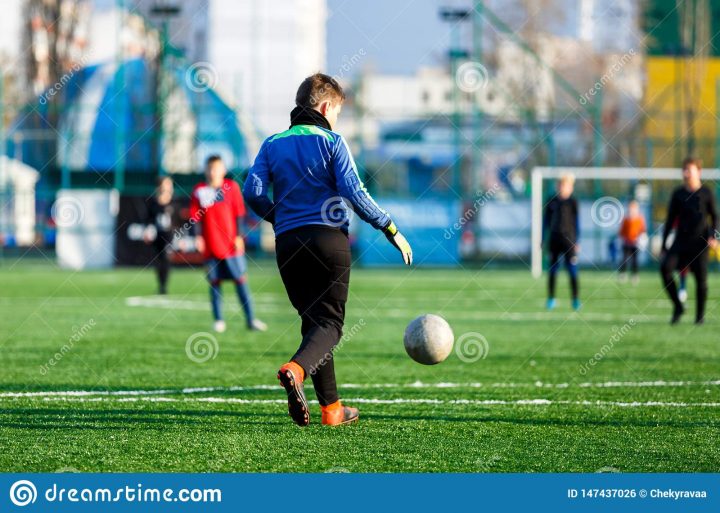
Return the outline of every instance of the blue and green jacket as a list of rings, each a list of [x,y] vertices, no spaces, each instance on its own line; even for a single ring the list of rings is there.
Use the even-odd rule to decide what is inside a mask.
[[[365,188],[358,174],[357,168],[345,139],[337,133],[318,126],[301,124],[265,139],[243,186],[243,197],[256,214],[273,224],[276,236],[286,231],[306,225],[324,225],[337,227],[347,233],[351,214],[349,207],[360,219],[381,230],[390,224],[390,217],[372,198]],[[272,183],[272,200],[269,195],[269,188]]]

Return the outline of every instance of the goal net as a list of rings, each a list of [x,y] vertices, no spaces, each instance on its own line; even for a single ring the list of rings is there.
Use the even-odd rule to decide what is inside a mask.
[[[636,199],[646,220],[649,241],[647,248],[641,254],[641,262],[648,262],[659,252],[663,226],[668,202],[672,190],[681,184],[682,174],[680,168],[590,167],[535,167],[531,174],[531,270],[534,277],[541,277],[543,269],[543,254],[541,246],[543,207],[555,192],[555,180],[566,174],[572,174],[575,178],[575,195],[579,203],[580,229],[581,234],[579,264],[600,267],[617,266],[621,257],[620,242],[616,237],[626,210],[628,201]],[[702,169],[702,179],[707,184],[720,180],[720,169]]]

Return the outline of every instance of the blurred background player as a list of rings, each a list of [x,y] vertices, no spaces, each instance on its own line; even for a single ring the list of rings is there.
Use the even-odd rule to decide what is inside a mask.
[[[687,277],[689,270],[687,266],[678,269],[679,280],[678,293],[678,297],[682,303],[686,302],[688,297],[687,288]],[[673,225],[672,230],[672,236],[674,241],[674,236],[677,229],[678,224],[678,220],[676,219]]]
[[[617,267],[618,255],[617,241],[618,237],[615,233],[609,238],[607,247],[608,251],[609,262],[612,267]]]
[[[638,284],[638,262],[639,240],[647,232],[645,218],[641,213],[637,200],[631,200],[628,204],[627,214],[623,220],[618,234],[622,240],[622,250],[623,254],[619,270],[619,279],[623,282],[627,281],[627,275],[626,271],[629,264],[633,284]]]
[[[696,324],[703,324],[707,294],[708,248],[717,246],[715,235],[718,225],[718,219],[713,192],[701,183],[701,164],[699,160],[689,158],[684,161],[682,170],[683,184],[673,192],[670,202],[662,240],[661,271],[664,286],[674,306],[670,324],[677,324],[684,311],[672,273],[677,269],[689,268],[696,278]],[[675,238],[671,247],[666,250],[666,241],[675,222],[677,223]]]
[[[543,217],[543,240],[547,241],[550,264],[549,274],[547,308],[552,309],[556,306],[555,295],[556,279],[560,264],[560,259],[563,259],[570,278],[572,297],[572,308],[577,311],[580,307],[577,256],[579,249],[579,222],[578,203],[572,195],[574,188],[574,175],[568,174],[560,177],[557,183],[557,193],[546,205]]]
[[[687,276],[689,271],[688,267],[684,267],[679,270],[679,278],[678,297],[681,302],[684,303],[686,302],[688,297],[687,288]]]
[[[346,141],[340,134],[333,132],[345,95],[337,80],[327,75],[318,73],[303,80],[296,94],[296,107],[290,114],[291,128],[265,140],[248,175],[243,191],[250,208],[275,227],[277,264],[290,301],[300,315],[302,340],[299,348],[291,360],[280,368],[278,376],[287,393],[289,414],[297,425],[309,425],[309,410],[303,387],[305,376],[311,376],[322,413],[322,425],[347,424],[359,420],[358,409],[344,406],[339,399],[334,368],[333,350],[341,338],[348,294],[351,255],[348,238],[349,220],[345,200],[351,205],[358,217],[384,233],[388,239],[402,254],[405,264],[413,262],[411,248],[386,212],[379,207],[365,189]],[[273,183],[273,199],[268,198],[268,187]]]
[[[235,284],[237,294],[245,316],[248,329],[264,331],[268,328],[263,322],[255,318],[254,314],[249,286],[247,282],[247,265],[244,253],[244,243],[242,233],[242,227],[245,214],[245,208],[239,185],[233,180],[226,177],[226,168],[221,158],[215,155],[207,158],[205,171],[206,181],[196,185],[191,194],[190,220],[200,227],[200,233],[196,238],[197,249],[205,256],[215,332],[224,332],[226,328],[222,313],[222,295],[221,284],[222,280],[232,280]]]
[[[174,189],[172,178],[165,176],[158,179],[154,195],[148,200],[146,222],[148,226],[143,237],[146,244],[151,244],[155,252],[153,259],[155,264],[158,283],[158,293],[162,295],[166,294],[170,268],[170,254],[172,250],[172,220],[173,210],[172,201]]]

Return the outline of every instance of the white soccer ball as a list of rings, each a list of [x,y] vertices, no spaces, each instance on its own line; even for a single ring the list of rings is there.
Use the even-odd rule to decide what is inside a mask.
[[[417,362],[426,365],[432,365],[437,364],[445,360],[453,350],[454,334],[449,324],[442,317],[432,314],[426,314],[416,318],[408,324],[404,336],[404,344],[406,351],[411,358]]]

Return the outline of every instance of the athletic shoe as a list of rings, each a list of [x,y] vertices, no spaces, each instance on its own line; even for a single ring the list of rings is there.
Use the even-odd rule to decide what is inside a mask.
[[[618,281],[621,283],[626,283],[628,280],[627,274],[624,272],[618,274]]]
[[[578,298],[574,298],[573,300],[572,298],[572,309],[576,311],[578,311],[581,307],[581,303],[579,299]]]
[[[298,370],[299,366],[296,362],[290,362],[282,366],[277,375],[277,376],[286,392],[288,397],[288,413],[296,424],[300,426],[307,426],[309,423],[309,409],[303,386],[302,375],[302,369]]]
[[[341,404],[339,400],[337,402],[329,406],[321,407],[322,411],[322,424],[332,426],[351,424],[357,422],[359,419],[359,410],[356,408],[348,407]]]
[[[681,317],[684,313],[684,308],[681,304],[674,306],[674,309],[671,320],[670,324],[673,325],[677,324],[680,320]]]
[[[248,328],[252,331],[258,331],[263,332],[267,331],[268,327],[264,322],[258,319],[253,319],[250,324]]]
[[[688,297],[687,290],[685,289],[679,289],[678,292],[678,297],[681,303],[685,303],[687,301]]]
[[[704,318],[700,318],[695,320],[695,325],[699,326],[704,325]]]
[[[552,310],[555,308],[556,304],[556,300],[553,298],[549,298],[548,300],[547,298],[546,306],[547,310]]]
[[[214,331],[218,333],[224,333],[226,330],[226,325],[225,321],[221,320],[218,320],[214,322],[213,327]]]
[[[637,275],[633,275],[631,278],[631,282],[633,286],[637,286],[639,283],[639,276]]]

